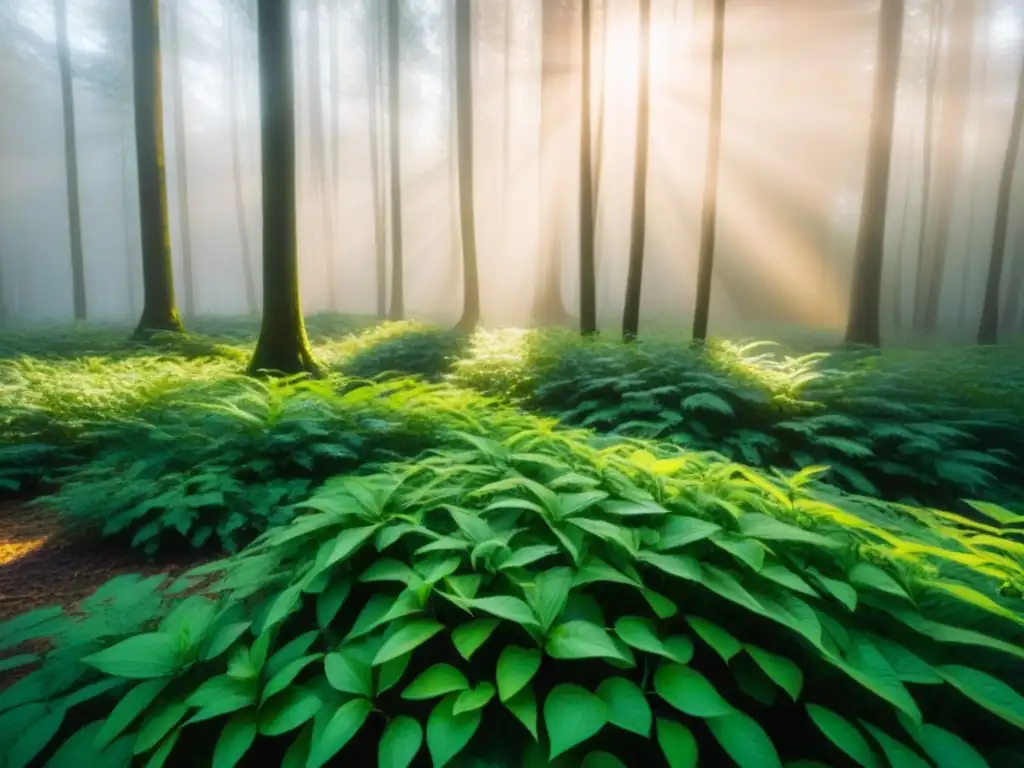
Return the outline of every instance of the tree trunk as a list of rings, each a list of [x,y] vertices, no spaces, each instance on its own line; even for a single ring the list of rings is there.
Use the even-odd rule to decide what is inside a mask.
[[[1016,98],[1008,143],[1001,175],[996,212],[995,229],[986,282],[983,308],[977,338],[978,344],[989,345],[997,343],[999,323],[1001,279],[1005,257],[1011,200],[1015,170],[1020,149],[1021,133],[1024,126],[1024,56],[1022,56]]]
[[[169,227],[164,154],[160,40],[159,31],[159,0],[138,0],[131,3],[133,66],[133,85],[144,291],[143,309],[134,337],[143,339],[156,331],[183,332],[175,301]]]
[[[1010,266],[1006,296],[1006,303],[1002,313],[1001,326],[1005,332],[1012,332],[1016,330],[1021,314],[1021,301],[1024,290],[1024,217],[1018,220],[1016,239],[1013,247],[1014,257]]]
[[[717,216],[717,194],[722,125],[722,102],[724,54],[725,0],[715,0],[714,11],[710,95],[710,106],[708,128],[708,149],[705,173],[705,185],[702,209],[701,234],[693,333],[694,341],[705,342],[708,328],[715,248]]]
[[[74,319],[86,320],[87,310],[78,179],[78,169],[75,114],[73,90],[73,77],[67,31],[67,0],[55,0],[56,37],[61,89],[64,130],[64,152],[72,277]]]
[[[631,227],[631,237],[622,330],[624,341],[631,341],[638,337],[646,231],[646,198],[649,132],[650,56],[651,21],[651,0],[639,0],[639,64],[636,129],[636,144]]]
[[[580,278],[580,333],[585,336],[597,334],[596,299],[595,232],[595,215],[593,193],[593,168],[591,152],[591,52],[592,17],[591,0],[582,0],[581,27],[582,34],[581,91],[579,222],[580,252],[579,260]]]
[[[934,214],[925,239],[924,280],[918,284],[919,327],[929,334],[936,329],[945,267],[948,257],[950,230],[957,183],[963,160],[964,133],[966,129],[976,0],[955,0],[950,21],[950,43],[943,99],[942,114],[937,141],[938,146],[935,185]]]
[[[238,94],[235,60],[233,2],[227,0],[224,12],[227,37],[227,61],[228,107],[230,118],[230,138],[232,161],[235,212],[241,251],[241,262],[248,314],[253,315],[257,313],[257,300],[243,189],[240,138],[241,129],[239,117],[240,101]]]
[[[457,327],[462,331],[471,331],[480,321],[480,298],[476,246],[474,191],[473,93],[472,86],[472,0],[456,0],[456,77],[458,140],[459,195],[462,249],[464,307],[462,316]]]
[[[388,0],[388,99],[390,159],[390,190],[392,241],[392,267],[390,321],[404,320],[405,311],[404,304],[401,167],[401,115],[400,56],[401,0]]]
[[[892,151],[896,93],[899,77],[904,17],[904,0],[885,0],[880,9],[872,117],[861,215],[856,248],[848,320],[845,338],[847,343],[878,346],[880,342],[880,299],[889,181]]]
[[[502,237],[503,255],[507,261],[509,254],[509,203],[512,192],[510,175],[511,171],[511,154],[512,70],[511,66],[513,55],[513,0],[506,0],[504,11],[504,34],[503,47],[504,51],[503,72],[503,107],[501,180],[502,200]]]
[[[337,302],[334,269],[334,253],[333,224],[325,181],[326,173],[326,145],[324,133],[323,97],[321,80],[320,33],[320,17],[319,0],[309,0],[307,23],[308,50],[307,55],[310,113],[310,147],[312,158],[312,174],[314,185],[321,207],[321,222],[326,233],[326,247],[321,249],[324,259],[328,307],[333,311],[337,309]]]
[[[338,208],[338,191],[340,187],[341,122],[339,113],[341,99],[340,76],[340,64],[339,19],[338,15],[339,3],[332,0],[327,0],[329,62],[328,85],[330,116],[328,123],[329,136],[331,141],[331,168],[330,183],[331,193],[332,231],[337,220]],[[336,230],[331,233],[331,242],[333,247]]]
[[[173,114],[175,138],[176,185],[177,192],[182,258],[183,313],[186,319],[194,317],[196,309],[194,294],[194,283],[188,186],[187,147],[184,106],[184,94],[182,72],[184,60],[180,43],[182,23],[178,4],[180,0],[169,4],[170,15],[169,22],[169,43],[174,55],[174,63],[170,69],[173,100]]]
[[[126,116],[123,110],[119,110],[118,119],[120,144],[121,174],[121,207],[123,222],[122,230],[125,264],[125,272],[128,309],[130,317],[135,317],[137,312],[135,269],[136,264],[132,238],[133,232],[132,223],[135,219],[129,203],[129,159],[128,144],[125,128],[126,119],[130,119],[130,114]],[[130,78],[124,78],[127,92],[124,96],[124,103],[131,107]]]
[[[291,17],[291,3],[286,0],[258,0],[258,41],[260,80],[263,232],[263,316],[259,338],[249,368],[249,373],[270,372],[288,375],[306,372],[318,373],[305,332],[301,308],[298,273],[296,168]]]
[[[379,132],[381,123],[380,112],[381,90],[379,72],[381,61],[379,44],[381,35],[380,7],[376,0],[367,0],[365,7],[366,21],[365,71],[368,107],[367,119],[370,161],[370,170],[373,200],[373,235],[376,277],[376,310],[378,318],[383,319],[387,312],[387,256],[381,169]]]
[[[459,197],[458,108],[456,73],[456,50],[458,46],[454,6],[459,0],[447,0],[444,4],[445,14],[444,18],[448,44],[442,62],[444,87],[448,90],[448,127],[447,139],[449,215],[449,225],[451,256],[448,262],[448,273],[444,281],[443,290],[452,292],[456,290],[460,278],[462,246],[461,225],[459,210]]]

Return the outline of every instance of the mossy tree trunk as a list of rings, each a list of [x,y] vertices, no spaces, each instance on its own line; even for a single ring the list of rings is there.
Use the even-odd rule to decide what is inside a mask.
[[[476,244],[476,231],[474,197],[473,95],[472,88],[472,0],[456,0],[455,18],[456,34],[456,64],[457,126],[460,229],[462,253],[464,304],[462,316],[457,326],[460,331],[471,331],[479,323],[481,311]]]
[[[161,88],[161,63],[159,21],[159,0],[136,0],[130,4],[131,14],[133,54],[133,88],[135,116],[137,166],[143,271],[144,299],[143,309],[134,336],[143,339],[157,331],[183,332],[183,328],[178,315],[174,292],[164,157],[163,116]]]
[[[892,153],[896,95],[900,65],[904,19],[904,0],[886,0],[880,10],[873,106],[863,200],[857,242],[845,341],[850,344],[880,345],[880,302],[889,181]]]
[[[581,89],[580,154],[579,226],[580,248],[579,260],[580,280],[580,333],[585,336],[597,333],[596,300],[595,221],[593,178],[593,163],[591,147],[591,53],[592,13],[591,0],[582,0],[581,15],[582,55],[580,85]]]
[[[390,170],[390,199],[391,207],[392,247],[391,302],[388,318],[393,321],[403,320],[405,315],[404,298],[404,281],[402,224],[401,121],[400,55],[401,0],[389,0],[387,13],[388,25],[387,47],[388,55],[388,74]]]
[[[296,167],[291,16],[291,3],[287,0],[258,0],[258,40],[260,80],[263,236],[263,317],[259,338],[249,368],[250,373],[267,372],[286,375],[318,371],[305,333],[299,291],[297,246]]]

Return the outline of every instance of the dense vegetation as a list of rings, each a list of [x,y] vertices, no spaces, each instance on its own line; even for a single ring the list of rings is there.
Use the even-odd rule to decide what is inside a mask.
[[[135,754],[153,766],[203,757],[220,767],[252,761],[319,767],[336,756],[360,765],[696,765],[709,765],[1014,766],[1024,759],[1024,610],[1024,492],[1018,472],[1024,439],[1019,390],[1021,356],[1012,346],[962,352],[956,368],[935,351],[810,354],[717,342],[702,350],[658,338],[628,346],[554,332],[480,332],[469,338],[404,323],[358,330],[358,324],[315,317],[309,333],[326,375],[319,379],[251,379],[240,374],[255,329],[234,321],[208,324],[205,336],[156,338],[127,347],[122,329],[16,334],[0,339],[0,473],[8,496],[33,495],[70,525],[98,529],[156,557],[182,546],[231,553],[176,580],[120,575],[75,609],[45,608],[0,624],[0,670],[24,675],[0,693],[0,752],[11,767],[46,758],[49,765],[126,765]]]

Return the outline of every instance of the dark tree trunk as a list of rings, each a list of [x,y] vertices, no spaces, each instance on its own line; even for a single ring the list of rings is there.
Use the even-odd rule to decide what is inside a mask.
[[[312,159],[312,174],[315,188],[321,207],[321,217],[326,237],[326,247],[321,249],[324,260],[328,307],[333,311],[338,307],[337,301],[334,268],[334,252],[333,219],[331,214],[329,196],[325,180],[327,175],[326,146],[324,131],[323,95],[321,81],[320,30],[320,15],[319,0],[310,0],[307,18],[308,50],[307,54],[310,114],[310,144]]]
[[[458,327],[461,331],[469,331],[476,327],[480,319],[480,298],[476,246],[474,191],[473,96],[472,83],[472,0],[457,0],[455,20],[456,24],[456,78],[459,170],[459,200],[462,249],[464,308]]]
[[[725,0],[715,0],[714,11],[708,132],[708,148],[701,225],[701,234],[693,333],[693,339],[698,342],[705,341],[708,330],[716,236],[717,214],[717,195],[722,125],[722,102],[724,54]]]
[[[580,157],[579,227],[580,247],[579,265],[580,273],[580,333],[585,336],[595,334],[597,330],[596,303],[595,228],[595,215],[593,189],[593,166],[591,148],[591,50],[592,16],[591,0],[582,0],[581,27],[582,35],[581,90]]]
[[[880,9],[872,117],[860,223],[856,247],[848,320],[845,339],[848,344],[880,345],[880,300],[889,181],[892,151],[896,93],[899,75],[904,17],[904,0],[885,0]]]
[[[631,237],[622,328],[624,341],[633,341],[638,336],[646,233],[646,198],[649,134],[650,56],[651,21],[651,0],[639,0],[639,76],[637,100],[636,145],[631,226]]]
[[[188,183],[187,144],[184,105],[184,93],[182,73],[184,58],[180,44],[182,24],[177,3],[170,3],[169,40],[174,57],[174,63],[170,69],[173,100],[173,115],[175,138],[176,188],[177,192],[182,262],[183,314],[186,319],[194,317],[196,310],[194,294],[195,283],[193,269]]]
[[[232,1],[228,0],[224,11],[227,37],[227,60],[228,106],[230,117],[231,146],[235,211],[241,251],[241,262],[248,314],[252,315],[257,312],[257,298],[243,191],[240,137],[241,129],[239,115],[241,101],[238,97],[237,77],[235,72],[234,19]]]
[[[300,303],[297,247],[296,174],[291,3],[286,0],[258,0],[258,44],[259,52],[263,211],[263,316],[259,338],[249,368],[250,373],[269,372],[292,374],[317,371],[305,332]]]
[[[134,97],[144,294],[143,310],[134,336],[143,339],[157,331],[183,332],[175,301],[169,227],[164,154],[159,23],[159,0],[139,0],[131,3],[133,66],[133,93]]]
[[[371,180],[373,200],[373,232],[376,278],[376,310],[378,318],[384,319],[387,312],[387,256],[385,222],[379,134],[381,122],[380,48],[381,28],[380,7],[376,0],[366,0],[366,59],[364,63],[366,79],[368,107],[368,130]]]
[[[401,111],[400,58],[401,0],[388,0],[388,98],[390,162],[390,192],[392,239],[392,258],[391,303],[388,318],[393,321],[404,320],[405,311],[404,304],[402,215],[401,160]]]
[[[73,90],[73,77],[67,31],[67,0],[55,0],[56,37],[61,89],[64,130],[64,152],[72,277],[74,318],[79,321],[87,318],[87,310],[79,192],[75,112]]]
[[[997,342],[999,324],[1001,280],[1005,258],[1012,192],[1015,171],[1020,150],[1021,134],[1024,127],[1024,58],[1022,58],[1016,98],[1008,143],[1001,175],[996,212],[995,231],[986,282],[983,308],[977,338],[979,344],[990,345]]]

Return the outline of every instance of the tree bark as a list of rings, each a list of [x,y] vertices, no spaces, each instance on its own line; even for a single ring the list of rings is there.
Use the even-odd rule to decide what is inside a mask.
[[[1006,296],[1006,302],[1002,312],[1001,325],[1002,330],[1006,332],[1012,332],[1016,330],[1021,317],[1021,302],[1024,291],[1024,218],[1017,220],[1016,241],[1013,246],[1014,256],[1009,269]]]
[[[693,331],[693,341],[705,342],[708,330],[716,236],[718,180],[722,125],[722,102],[724,55],[725,0],[715,0],[714,10],[708,133],[708,144],[701,226],[701,234]]]
[[[462,243],[459,196],[458,108],[456,62],[458,42],[457,38],[455,5],[459,0],[447,0],[444,4],[445,14],[444,18],[448,44],[442,64],[444,86],[447,90],[448,98],[447,154],[448,166],[449,225],[451,257],[448,263],[448,272],[443,284],[443,291],[454,292],[460,279],[462,256]]]
[[[378,318],[383,319],[387,312],[387,256],[379,132],[381,123],[380,46],[381,29],[380,6],[376,0],[367,0],[365,7],[366,19],[365,71],[368,107],[367,120],[370,161],[370,170],[373,201],[373,234],[376,281],[376,310]]]
[[[85,320],[87,316],[87,309],[79,191],[75,111],[73,91],[73,74],[71,66],[67,29],[67,0],[55,0],[56,38],[61,90],[64,131],[64,153],[66,180],[67,212],[68,211],[74,319]]]
[[[133,66],[133,86],[143,268],[144,300],[142,313],[134,334],[135,338],[145,338],[157,331],[183,332],[177,310],[174,291],[164,157],[163,121],[159,21],[159,0],[137,0],[131,3]]]
[[[173,114],[175,138],[176,183],[182,257],[183,313],[186,319],[194,317],[196,309],[194,293],[195,284],[193,270],[188,183],[187,142],[184,107],[184,94],[182,72],[184,60],[180,43],[182,24],[178,4],[180,0],[169,4],[170,15],[169,22],[169,43],[174,55],[174,63],[170,69],[173,100]]]
[[[464,303],[463,313],[457,327],[462,331],[471,331],[479,322],[481,313],[476,244],[474,192],[473,94],[472,85],[472,0],[456,0],[456,74],[459,192],[462,252]]]
[[[638,336],[646,233],[646,198],[649,134],[651,4],[651,0],[639,0],[639,65],[636,128],[636,143],[631,226],[631,238],[622,329],[623,341],[632,341]]]
[[[585,336],[597,334],[596,299],[595,231],[595,216],[593,188],[593,164],[591,148],[591,52],[592,17],[591,0],[582,0],[581,23],[582,41],[581,84],[580,158],[579,226],[580,248],[579,264],[580,276],[580,333]]]
[[[393,321],[404,320],[405,312],[404,304],[402,214],[401,161],[401,111],[400,58],[401,0],[388,0],[388,82],[390,165],[390,192],[392,239],[392,258],[391,303],[388,318]]]
[[[885,0],[880,9],[872,117],[861,215],[856,248],[848,320],[845,339],[848,344],[880,345],[880,300],[889,181],[892,152],[896,94],[899,76],[904,18],[904,0]]]
[[[986,282],[984,301],[977,337],[978,344],[989,345],[997,343],[999,324],[1001,279],[1004,265],[1014,177],[1020,149],[1022,128],[1024,128],[1024,56],[1022,56],[1016,98],[1008,143],[1001,175],[996,212],[995,229]]]
[[[296,175],[291,4],[288,0],[258,0],[258,42],[260,79],[263,233],[263,316],[259,338],[249,368],[249,373],[266,372],[290,374],[318,372],[305,332],[299,293],[296,205]]]

